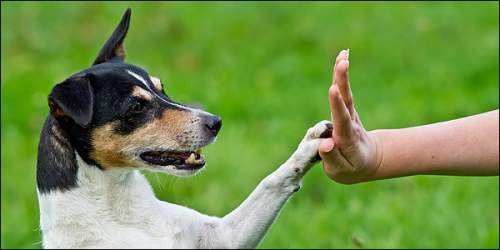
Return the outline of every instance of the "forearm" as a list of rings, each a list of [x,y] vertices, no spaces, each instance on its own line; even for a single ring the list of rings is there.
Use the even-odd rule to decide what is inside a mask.
[[[499,175],[499,121],[498,110],[454,120],[422,126],[402,129],[376,130],[369,133],[377,142],[380,155],[379,166],[375,174],[368,178],[371,180],[421,174],[454,175]]]
[[[219,242],[209,246],[215,246],[218,248],[255,248],[262,239],[278,215],[280,211],[292,194],[299,190],[301,179],[306,170],[304,162],[308,161],[310,157],[306,158],[305,161],[298,160],[293,156],[287,162],[282,165],[275,171],[262,180],[256,188],[242,204],[232,212],[225,216],[219,221],[216,235],[219,235]]]

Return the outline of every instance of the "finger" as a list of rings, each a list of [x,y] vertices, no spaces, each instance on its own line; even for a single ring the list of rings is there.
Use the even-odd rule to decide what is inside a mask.
[[[329,90],[330,109],[332,114],[333,134],[333,138],[338,142],[342,144],[349,143],[354,141],[354,134],[352,120],[338,89],[337,85],[332,85]]]
[[[344,60],[348,60],[349,50],[343,50],[337,55],[336,60],[334,66],[335,67],[336,67],[339,61]],[[332,73],[332,77],[333,79],[333,75]],[[332,78],[332,82],[333,84],[333,80]]]
[[[325,155],[329,153],[333,150],[334,146],[334,142],[332,138],[326,138],[322,140],[321,140],[319,148],[319,152],[320,156]]]
[[[343,99],[345,104],[351,115],[354,113],[353,103],[352,92],[350,88],[348,76],[349,61],[347,59],[343,59],[338,62],[338,63],[335,69],[334,78],[334,84],[338,85],[342,98]]]
[[[336,59],[332,72],[332,84],[334,84],[335,76],[335,69],[340,61],[344,60],[348,60],[349,52],[348,50],[343,50],[337,55]]]

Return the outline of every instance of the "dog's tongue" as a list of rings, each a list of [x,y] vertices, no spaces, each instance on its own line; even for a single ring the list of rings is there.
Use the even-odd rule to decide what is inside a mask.
[[[180,152],[154,151],[148,152],[141,154],[141,158],[151,163],[159,165],[178,164],[186,164],[192,166],[202,166],[205,162],[203,157],[201,154],[201,149],[199,149],[194,152]]]
[[[148,153],[153,156],[160,157],[173,157],[183,159],[185,160],[186,159],[190,156],[191,152],[163,152],[156,151]]]

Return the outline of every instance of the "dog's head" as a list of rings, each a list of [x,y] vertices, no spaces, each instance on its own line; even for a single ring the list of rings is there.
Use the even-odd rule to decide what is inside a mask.
[[[200,149],[214,140],[221,126],[221,119],[204,111],[175,102],[167,96],[159,79],[149,75],[147,71],[137,66],[124,63],[125,53],[123,42],[128,29],[131,11],[128,9],[117,27],[102,48],[91,67],[75,74],[53,88],[48,100],[51,113],[69,135],[71,143],[83,160],[102,169],[117,168],[139,168],[160,171],[179,176],[194,174],[204,166],[205,162]]]

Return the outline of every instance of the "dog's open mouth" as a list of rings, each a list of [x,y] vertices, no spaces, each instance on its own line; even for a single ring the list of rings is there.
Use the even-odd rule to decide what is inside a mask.
[[[205,161],[201,153],[201,149],[194,151],[179,152],[173,151],[148,151],[140,154],[140,158],[145,161],[153,165],[165,166],[170,165],[174,165],[177,169],[181,169],[192,170],[201,168],[205,165]]]

